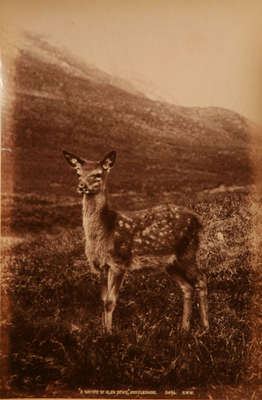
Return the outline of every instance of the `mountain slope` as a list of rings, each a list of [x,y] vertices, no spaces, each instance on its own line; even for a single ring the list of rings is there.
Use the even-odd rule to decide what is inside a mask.
[[[112,191],[131,191],[161,198],[164,192],[194,193],[221,185],[246,185],[250,180],[247,124],[244,118],[228,110],[212,108],[189,108],[152,101],[121,80],[114,79],[109,75],[88,66],[63,51],[28,35],[26,41],[27,45],[22,48],[16,64],[16,100],[14,106],[14,130],[12,136],[13,145],[15,149],[15,186],[17,192],[75,193],[75,181],[60,155],[63,148],[91,159],[99,159],[107,150],[116,149],[118,153],[118,161],[111,180]]]

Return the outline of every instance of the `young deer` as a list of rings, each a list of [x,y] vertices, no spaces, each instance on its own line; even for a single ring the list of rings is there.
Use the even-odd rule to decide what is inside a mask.
[[[70,166],[75,169],[79,178],[78,190],[83,196],[83,224],[86,242],[85,251],[91,271],[101,276],[103,281],[102,298],[104,305],[104,311],[102,315],[102,325],[105,332],[110,334],[112,330],[112,316],[123,279],[126,272],[144,268],[150,268],[157,271],[164,270],[177,282],[183,292],[183,313],[181,326],[184,331],[189,331],[192,306],[192,292],[194,287],[198,292],[200,301],[200,311],[203,327],[207,330],[209,326],[208,319],[207,290],[205,277],[201,275],[197,265],[197,256],[199,245],[199,233],[201,229],[201,225],[196,214],[181,207],[169,204],[155,207],[150,209],[122,214],[109,208],[108,201],[108,175],[115,162],[116,155],[114,151],[107,154],[102,161],[95,162],[86,160],[64,151],[64,155]]]

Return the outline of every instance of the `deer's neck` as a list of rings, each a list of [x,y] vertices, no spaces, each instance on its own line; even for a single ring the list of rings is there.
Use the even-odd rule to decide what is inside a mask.
[[[100,194],[100,193],[96,195],[84,195],[83,198],[83,217],[91,218],[96,216],[107,203],[107,197],[104,193]]]
[[[98,223],[100,223],[100,218],[101,212],[106,205],[107,203],[107,198],[105,194],[104,193],[92,196],[88,195],[84,195],[83,198],[83,221],[84,229],[87,222],[91,223],[92,221]]]
[[[107,233],[113,228],[116,216],[116,213],[109,209],[107,196],[106,193],[99,193],[98,195],[92,196],[83,195],[83,225],[87,238],[94,233],[101,232]]]

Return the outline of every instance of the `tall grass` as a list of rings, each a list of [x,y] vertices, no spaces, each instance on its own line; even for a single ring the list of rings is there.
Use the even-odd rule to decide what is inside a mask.
[[[203,199],[195,204],[194,208],[202,217],[205,228],[203,233],[200,256],[201,266],[207,275],[209,294],[210,332],[203,334],[200,327],[199,307],[196,300],[193,309],[192,328],[189,334],[182,334],[178,328],[182,311],[182,298],[178,287],[163,274],[153,275],[139,271],[128,276],[122,289],[114,317],[115,328],[112,336],[104,336],[101,331],[101,315],[102,309],[99,280],[90,274],[84,255],[82,228],[65,229],[51,239],[41,234],[16,246],[3,254],[2,296],[9,299],[9,312],[4,317],[1,331],[9,337],[10,347],[2,350],[1,360],[8,363],[4,378],[5,388],[4,395],[27,393],[44,394],[64,394],[68,391],[77,394],[80,389],[141,389],[152,388],[161,393],[165,390],[177,388],[193,388],[203,390],[221,385],[238,385],[246,379],[252,342],[249,321],[253,287],[250,260],[249,238],[251,217],[247,208],[245,195],[240,193],[225,193],[208,200]]]

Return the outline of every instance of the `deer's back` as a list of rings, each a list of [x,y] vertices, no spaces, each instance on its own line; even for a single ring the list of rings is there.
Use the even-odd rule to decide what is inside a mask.
[[[189,210],[173,205],[166,205],[164,206],[158,206],[151,209],[132,212],[125,214],[117,214],[114,236],[114,244],[113,255],[115,259],[130,269],[138,269],[147,267],[154,268],[165,267],[174,257],[181,258],[185,256],[190,256],[190,252],[194,254],[198,246],[198,235],[201,225],[198,216]]]

